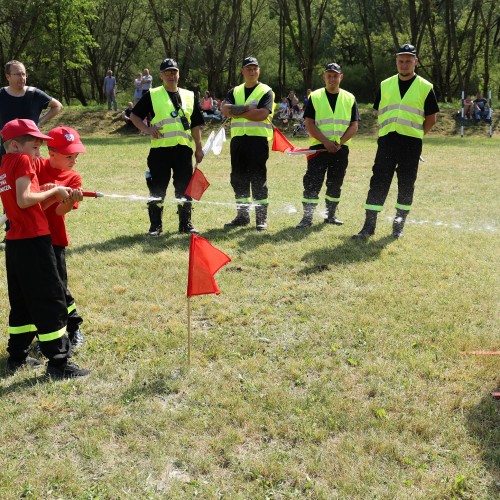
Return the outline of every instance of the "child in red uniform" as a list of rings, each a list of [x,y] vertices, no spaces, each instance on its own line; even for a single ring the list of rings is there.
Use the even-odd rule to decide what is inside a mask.
[[[59,277],[48,224],[42,206],[48,200],[66,200],[71,194],[71,188],[56,186],[41,192],[38,180],[33,169],[33,159],[39,155],[39,149],[43,141],[53,139],[41,133],[33,121],[24,119],[16,119],[7,123],[0,132],[7,153],[3,156],[0,171],[0,196],[6,213],[11,224],[6,236],[5,256],[10,307],[8,353],[7,368],[13,372],[24,366],[36,367],[42,365],[37,359],[28,357],[29,347],[34,337],[38,336],[42,353],[48,358],[47,374],[55,378],[72,378],[88,375],[90,372],[68,361],[71,349],[69,339],[66,334],[67,308],[63,286]]]
[[[34,167],[40,185],[54,185],[68,187],[72,189],[71,195],[63,201],[57,203],[55,199],[44,207],[45,212],[48,222],[59,274],[65,290],[68,315],[67,332],[73,349],[79,348],[83,343],[83,336],[79,328],[83,320],[77,312],[74,299],[67,286],[68,282],[66,264],[66,248],[69,244],[65,223],[65,215],[73,209],[78,209],[78,204],[83,198],[81,189],[82,183],[81,175],[72,169],[77,162],[78,154],[86,152],[77,131],[68,127],[61,126],[51,130],[48,134],[52,139],[48,144],[49,159],[39,158],[35,160]]]

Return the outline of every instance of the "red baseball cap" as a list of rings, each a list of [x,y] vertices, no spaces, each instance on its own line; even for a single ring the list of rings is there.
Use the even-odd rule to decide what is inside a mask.
[[[4,142],[21,136],[28,135],[45,140],[45,141],[52,140],[52,137],[41,133],[34,121],[27,119],[16,119],[10,121],[5,124],[0,133]]]
[[[86,150],[77,131],[72,128],[63,126],[60,126],[53,129],[48,133],[52,140],[49,145],[51,149],[53,148],[57,152],[64,155],[70,155],[76,153],[85,153]]]

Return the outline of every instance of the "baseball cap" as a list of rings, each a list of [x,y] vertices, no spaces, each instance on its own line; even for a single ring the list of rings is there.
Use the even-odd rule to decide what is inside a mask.
[[[164,71],[169,69],[173,69],[179,71],[178,65],[176,61],[175,60],[170,58],[165,58],[162,62],[160,66],[160,71]]]
[[[51,130],[48,134],[52,139],[49,145],[52,148],[62,155],[69,155],[77,153],[85,153],[86,149],[82,143],[78,132],[72,128],[63,126],[59,126]]]
[[[333,71],[338,73],[342,73],[342,70],[339,64],[335,63],[329,63],[327,64],[326,65],[324,71]]]
[[[10,121],[5,124],[0,133],[4,142],[12,139],[26,135],[30,135],[44,140],[52,140],[52,137],[41,133],[34,121],[27,119],[16,119]]]
[[[404,44],[399,47],[396,53],[396,55],[404,54],[408,54],[412,55],[417,56],[417,52],[415,47],[413,45],[409,44]]]
[[[249,56],[249,57],[244,58],[242,63],[242,67],[245,67],[249,65],[254,65],[259,66],[258,60],[254,57],[253,56]]]

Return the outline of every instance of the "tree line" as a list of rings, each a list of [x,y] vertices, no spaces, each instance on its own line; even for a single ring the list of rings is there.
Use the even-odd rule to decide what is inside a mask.
[[[114,72],[120,90],[132,94],[132,82],[137,72],[148,66],[158,82],[158,67],[163,58],[172,57],[179,62],[182,85],[192,81],[217,96],[224,96],[228,89],[241,82],[239,68],[243,56],[254,55],[260,60],[262,81],[269,84],[280,97],[293,88],[299,94],[307,89],[320,87],[322,67],[328,62],[339,62],[345,73],[344,87],[354,93],[360,102],[372,102],[378,82],[395,72],[394,49],[402,43],[414,43],[419,54],[419,74],[433,82],[439,101],[450,101],[460,96],[462,89],[469,93],[493,91],[494,98],[500,98],[500,3],[496,0],[207,0],[57,0],[0,0],[0,53],[2,64],[12,59],[22,60],[30,74],[28,82],[45,90],[67,104],[103,102],[102,82],[108,68]]]

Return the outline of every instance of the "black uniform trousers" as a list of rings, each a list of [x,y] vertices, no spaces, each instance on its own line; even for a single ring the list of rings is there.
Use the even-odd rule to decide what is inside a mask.
[[[79,327],[83,322],[83,320],[77,311],[74,298],[68,288],[68,281],[66,263],[66,248],[62,246],[53,245],[58,273],[64,289],[66,299],[67,313],[68,311],[67,330],[69,333],[73,333],[77,331]]]
[[[231,172],[230,179],[231,185],[234,191],[236,200],[250,199],[251,195],[255,201],[267,201],[268,197],[267,176],[267,170],[266,163],[269,157],[269,144],[267,138],[251,136],[236,136],[231,139],[230,147],[231,161]]]
[[[378,139],[378,146],[367,198],[366,205],[382,207],[388,194],[394,173],[396,172],[398,181],[398,191],[397,204],[403,206],[411,206],[413,200],[414,190],[422,147],[423,140],[394,133],[390,133]]]
[[[43,354],[49,359],[49,363],[55,365],[64,364],[70,355],[70,343],[67,334],[51,340],[44,340],[42,335],[66,329],[67,321],[67,309],[64,289],[58,274],[55,256],[51,241],[50,235],[33,238],[6,241],[5,253],[9,300],[10,302],[9,329],[18,327],[24,333],[10,333],[7,350],[14,361],[22,361],[26,358],[32,340],[38,335],[40,339],[40,347]],[[33,325],[30,331],[25,331],[29,325]]]
[[[303,201],[308,202],[314,202],[311,200],[317,200],[326,175],[326,195],[330,201],[339,200],[341,193],[341,189],[348,164],[349,148],[343,145],[338,152],[334,153],[322,152],[308,159],[307,170],[303,178]]]
[[[178,199],[185,197],[189,200],[184,194],[193,173],[192,160],[193,151],[191,147],[180,145],[168,147],[151,148],[147,160],[148,167],[151,177],[146,180],[151,197],[161,197],[161,202],[150,202],[150,204],[161,204],[164,200],[169,183],[172,177],[175,193],[175,197]]]

